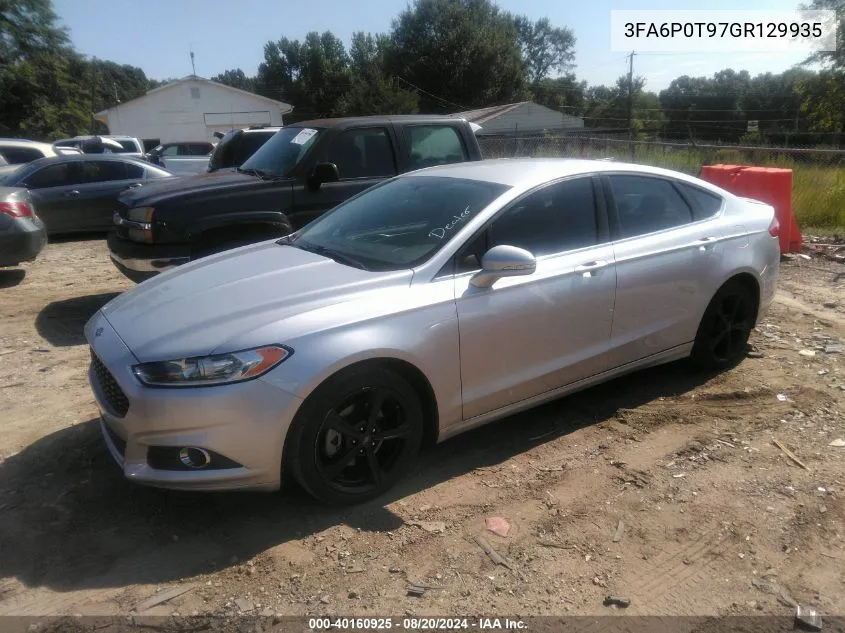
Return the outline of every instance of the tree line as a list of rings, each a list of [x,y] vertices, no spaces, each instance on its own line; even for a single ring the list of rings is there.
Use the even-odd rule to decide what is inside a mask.
[[[287,122],[324,117],[395,113],[450,113],[529,99],[573,116],[583,117],[588,128],[604,131],[628,130],[630,94],[632,128],[637,137],[814,145],[838,142],[845,126],[845,58],[841,49],[811,58],[824,66],[819,72],[802,67],[781,73],[752,76],[746,71],[723,70],[710,77],[680,76],[659,93],[646,90],[646,78],[621,76],[612,86],[590,85],[574,73],[575,36],[571,29],[503,11],[491,0],[416,0],[394,19],[389,33],[355,33],[348,48],[333,32],[310,33],[301,41],[285,37],[265,44],[263,62],[251,73],[235,67],[211,79],[295,105]],[[147,77],[142,69],[78,54],[58,22],[50,0],[6,0],[0,4],[0,134],[43,139],[103,131],[92,113],[134,98],[163,83]],[[845,0],[813,0],[810,8],[845,9]],[[758,121],[756,130],[749,131],[748,121]]]

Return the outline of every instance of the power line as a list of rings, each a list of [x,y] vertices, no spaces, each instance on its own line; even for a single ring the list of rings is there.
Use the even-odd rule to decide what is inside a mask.
[[[412,87],[418,91],[439,101],[443,103],[457,107],[463,110],[467,110],[468,108],[459,104],[446,100],[422,89],[401,77],[397,76],[396,78],[406,84]]]

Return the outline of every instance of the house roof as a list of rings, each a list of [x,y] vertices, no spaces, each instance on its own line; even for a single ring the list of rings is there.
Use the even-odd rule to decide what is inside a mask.
[[[261,100],[279,107],[283,115],[293,111],[293,107],[289,104],[230,86],[194,75],[190,75],[181,79],[167,83],[147,92],[143,95],[118,105],[124,105],[142,100],[157,93],[183,83],[196,82],[213,85],[224,89],[231,92],[249,96],[253,98]],[[96,117],[106,116],[110,110],[115,109],[116,105],[96,113]]]
[[[454,116],[465,118],[468,121],[482,124],[488,121],[508,113],[525,104],[533,103],[529,101],[525,101],[515,103],[489,107],[456,113]]]

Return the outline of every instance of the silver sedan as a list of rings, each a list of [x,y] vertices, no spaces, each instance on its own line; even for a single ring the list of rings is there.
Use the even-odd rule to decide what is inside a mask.
[[[107,447],[128,478],[142,484],[192,490],[277,489],[288,474],[318,499],[331,503],[359,502],[382,493],[402,475],[425,440],[441,441],[473,427],[638,369],[688,357],[707,368],[727,368],[744,358],[749,333],[773,300],[779,267],[778,224],[772,208],[682,174],[644,166],[566,159],[490,160],[431,168],[394,178],[350,199],[293,235],[221,253],[161,275],[117,297],[89,320],[85,332],[91,347],[90,381],[102,414],[102,429]]]

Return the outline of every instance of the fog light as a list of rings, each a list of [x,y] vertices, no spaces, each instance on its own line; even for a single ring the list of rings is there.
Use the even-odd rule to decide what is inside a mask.
[[[183,447],[179,452],[179,460],[187,467],[195,469],[201,469],[206,467],[211,461],[211,457],[207,450],[194,447]]]

